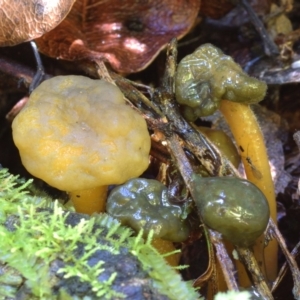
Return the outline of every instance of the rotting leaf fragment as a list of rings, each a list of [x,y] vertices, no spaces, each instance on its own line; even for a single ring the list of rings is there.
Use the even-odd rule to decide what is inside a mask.
[[[147,67],[163,47],[174,37],[180,38],[188,32],[193,25],[199,11],[200,1],[196,0],[162,0],[142,1],[128,0],[124,1],[114,0],[108,1],[78,0],[65,20],[55,29],[36,40],[41,52],[52,57],[68,60],[107,60],[115,70],[124,73],[136,72]]]
[[[30,0],[0,0],[0,46],[13,46],[17,44],[37,38],[54,28],[64,19],[70,10],[75,0],[64,0],[52,1],[38,0],[34,1]]]

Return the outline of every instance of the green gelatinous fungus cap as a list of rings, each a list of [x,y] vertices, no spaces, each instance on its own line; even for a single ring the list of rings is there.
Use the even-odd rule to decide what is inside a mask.
[[[230,241],[234,244],[240,246],[251,246],[259,236],[263,233],[267,226],[270,214],[269,207],[266,199],[262,192],[253,184],[247,180],[231,177],[216,177],[204,178],[194,174],[192,178],[192,183],[196,196],[195,200],[199,213],[202,217],[204,223],[209,227],[221,233],[223,237]]]
[[[195,52],[187,56],[179,63],[176,75],[176,97],[178,102],[186,107],[184,113],[191,119],[212,114],[219,107],[219,102],[223,99],[246,104],[250,104],[260,102],[264,97],[266,92],[267,86],[264,82],[258,80],[247,75],[237,63],[235,63],[231,57],[226,55],[219,49],[210,44],[205,44],[197,48]]]
[[[181,242],[187,239],[189,235],[189,227],[187,221],[182,219],[182,211],[181,207],[171,204],[168,199],[167,188],[161,183],[159,181],[147,179],[139,179],[133,179],[124,184],[113,189],[108,198],[106,207],[107,213],[118,219],[123,224],[131,227],[136,231],[143,229],[146,235],[153,229],[155,237],[175,242]]]

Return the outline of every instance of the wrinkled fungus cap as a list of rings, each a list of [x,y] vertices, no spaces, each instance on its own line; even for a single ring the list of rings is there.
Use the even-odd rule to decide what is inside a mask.
[[[270,217],[270,212],[267,199],[264,195],[255,185],[248,181],[243,179],[232,177],[208,177],[204,178],[194,174],[191,179],[191,184],[195,191],[195,201],[199,213],[202,217],[204,223],[209,227],[219,232],[228,240],[234,244],[239,246],[246,247],[252,246],[257,238],[265,231]]]
[[[247,75],[242,69],[231,57],[226,55],[219,49],[210,44],[205,44],[194,50],[196,51],[182,59],[178,66],[176,76],[176,100],[181,104],[185,106],[185,114],[188,119],[193,120],[199,117],[209,115],[215,112],[223,99],[244,104],[251,104],[256,103],[262,100],[266,94],[267,86],[265,83]]]
[[[139,179],[133,179],[120,186],[113,189],[108,198],[106,207],[107,213],[108,213],[117,219],[124,225],[130,226],[132,228],[137,231],[143,229],[145,234],[148,234],[152,229],[154,232],[154,237],[175,242],[182,242],[188,238],[190,230],[187,221],[182,219],[182,210],[180,206],[173,205],[169,201],[166,187],[158,181],[154,180],[137,178]]]
[[[28,171],[35,176],[44,180],[50,185],[62,190],[69,191],[90,189],[99,186],[113,184],[120,184],[131,178],[138,176],[147,168],[149,161],[150,139],[145,120],[136,112],[125,103],[122,92],[115,86],[103,80],[94,80],[81,76],[58,76],[43,82],[32,94],[28,102],[12,123],[14,141],[19,150],[23,164]]]

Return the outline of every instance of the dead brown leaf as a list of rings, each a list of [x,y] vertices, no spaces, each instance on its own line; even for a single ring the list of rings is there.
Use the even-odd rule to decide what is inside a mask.
[[[34,1],[30,0],[0,0],[0,46],[12,46],[38,37],[56,27],[66,16],[70,10],[75,0],[64,0],[52,1],[38,0]]]
[[[48,56],[68,60],[107,60],[115,70],[124,73],[136,72],[145,68],[156,56],[172,37],[180,38],[185,35],[193,25],[198,13],[200,5],[200,0],[145,0],[141,1],[133,0],[77,0],[67,18],[55,29],[36,40],[40,51]]]

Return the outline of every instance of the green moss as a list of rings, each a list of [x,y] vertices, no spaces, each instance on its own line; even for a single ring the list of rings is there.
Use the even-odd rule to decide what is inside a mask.
[[[198,299],[198,294],[192,287],[190,283],[183,282],[178,274],[169,266],[165,263],[164,259],[151,245],[151,236],[146,242],[142,238],[142,231],[138,236],[134,236],[132,231],[126,227],[121,226],[119,222],[105,214],[95,216],[91,218],[65,211],[60,203],[51,201],[46,197],[33,195],[29,193],[31,181],[26,182],[8,173],[5,169],[0,169],[0,205],[1,209],[0,218],[0,298],[9,297],[14,297],[17,291],[28,295],[27,299],[82,299],[84,298],[72,294],[72,289],[60,282],[71,283],[75,281],[83,284],[87,284],[89,293],[84,299],[123,299],[126,295],[117,289],[115,284],[119,274],[115,271],[107,273],[105,261],[100,259],[95,264],[91,263],[97,253],[107,253],[116,258],[116,263],[121,254],[127,252],[138,261],[142,271],[149,275],[150,284],[160,293],[171,299]],[[74,225],[70,225],[70,221],[76,214],[77,220]],[[98,242],[101,235],[101,243]]]

